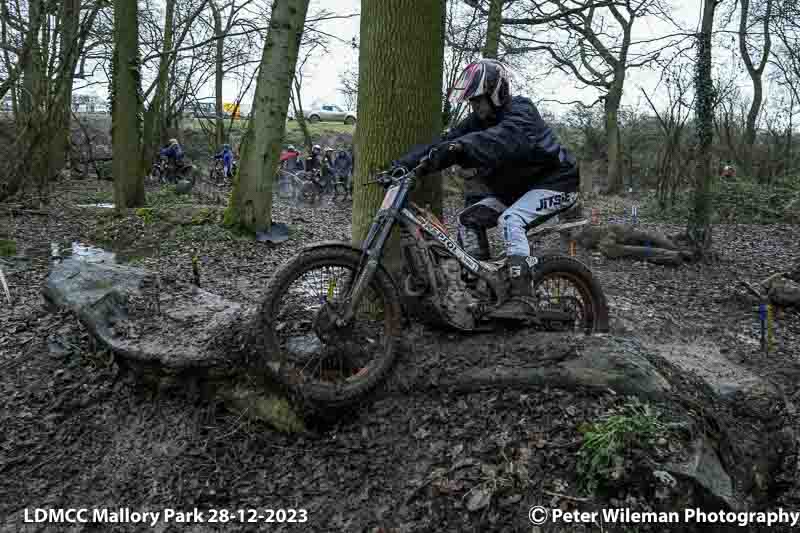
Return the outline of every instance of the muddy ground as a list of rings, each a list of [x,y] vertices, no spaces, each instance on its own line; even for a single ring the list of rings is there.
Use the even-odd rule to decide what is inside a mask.
[[[557,390],[493,390],[459,395],[435,388],[436,381],[477,366],[489,367],[507,351],[538,342],[529,331],[465,336],[416,326],[410,331],[414,351],[401,363],[425,368],[424,377],[403,393],[389,395],[320,436],[299,438],[282,434],[184,390],[157,390],[134,380],[110,354],[97,347],[72,316],[44,311],[40,291],[50,265],[53,242],[66,251],[76,242],[113,246],[118,258],[186,281],[192,278],[191,257],[197,248],[203,288],[237,301],[257,303],[272,270],[305,243],[349,236],[350,205],[330,202],[313,209],[276,204],[274,219],[291,225],[290,241],[274,246],[236,237],[212,223],[161,223],[134,215],[118,220],[103,210],[75,206],[111,197],[109,182],[62,182],[50,207],[13,214],[0,207],[0,224],[17,243],[17,259],[1,258],[13,301],[0,307],[0,531],[481,531],[535,531],[520,513],[519,501],[539,502],[546,506],[622,506],[648,508],[631,490],[591,497],[579,489],[575,458],[583,437],[577,429],[626,401],[610,392],[601,394]],[[774,348],[767,356],[759,350],[757,309],[737,286],[738,280],[756,281],[788,267],[800,253],[799,226],[730,224],[715,228],[715,246],[721,257],[717,264],[670,268],[623,260],[608,261],[580,252],[604,287],[611,307],[612,334],[627,334],[709,379],[725,381],[732,367],[774,382],[796,406],[800,401],[800,314],[789,310],[775,321]],[[190,526],[48,526],[23,523],[25,508],[128,507],[134,510],[193,509],[304,508],[308,513],[307,524],[210,524]],[[584,206],[599,208],[601,222],[615,221],[635,199],[599,199]],[[771,507],[800,510],[800,473],[794,472],[794,485],[776,498]],[[672,232],[681,228],[642,218],[642,226]],[[490,504],[471,512],[478,494],[491,494]],[[460,199],[449,199],[445,219],[450,224]],[[563,531],[589,531],[581,526],[571,526]],[[174,200],[162,194],[151,199]]]

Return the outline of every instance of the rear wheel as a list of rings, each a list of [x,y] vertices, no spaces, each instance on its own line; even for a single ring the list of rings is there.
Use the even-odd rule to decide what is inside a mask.
[[[211,168],[209,176],[209,181],[217,185],[221,185],[224,180],[223,176],[223,172],[221,163],[217,160],[216,160]]]
[[[337,324],[338,313],[358,272],[361,253],[344,246],[328,246],[302,252],[279,269],[270,280],[259,315],[266,346],[263,362],[270,368],[278,381],[292,392],[295,399],[301,401],[306,411],[322,408],[343,407],[363,397],[386,377],[395,359],[399,338],[402,312],[398,294],[387,272],[379,268],[354,314],[354,318],[347,324]]]
[[[538,256],[539,262],[533,273],[533,297],[536,302],[546,329],[560,331],[581,331],[587,334],[608,332],[608,306],[605,296],[599,283],[588,268],[578,261],[566,256],[554,255]]]
[[[309,121],[312,123],[316,123],[320,121],[320,117],[317,115],[312,115],[309,117]]]
[[[355,124],[356,120],[354,117],[346,117],[344,123],[348,125],[352,125]]]

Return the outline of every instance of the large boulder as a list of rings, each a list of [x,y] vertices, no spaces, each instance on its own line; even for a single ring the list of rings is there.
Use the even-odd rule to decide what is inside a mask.
[[[792,473],[797,460],[796,438],[790,430],[793,407],[777,388],[748,371],[730,362],[710,345],[649,344],[634,338],[606,335],[578,338],[569,335],[551,334],[530,340],[524,345],[506,344],[507,352],[516,352],[513,357],[497,357],[492,368],[473,368],[437,381],[434,387],[464,392],[488,388],[540,389],[546,387],[603,392],[612,391],[618,395],[635,397],[651,404],[668,414],[682,441],[682,451],[670,460],[644,455],[617,482],[618,486],[636,487],[656,500],[656,490],[665,508],[695,506],[710,509],[743,510],[765,503],[783,486],[787,472]],[[406,383],[420,378],[425,385],[431,372],[422,367],[419,377],[406,376]]]
[[[200,381],[204,389],[220,395],[237,408],[246,408],[247,413],[270,423],[279,429],[289,431],[303,429],[302,420],[292,410],[284,398],[269,387],[267,382],[253,379],[246,371],[249,354],[245,340],[254,310],[194,286],[172,280],[159,280],[152,272],[107,261],[93,262],[76,255],[54,265],[43,289],[43,296],[48,303],[58,308],[71,310],[99,341],[120,357],[128,366],[144,376],[171,383],[184,380]]]

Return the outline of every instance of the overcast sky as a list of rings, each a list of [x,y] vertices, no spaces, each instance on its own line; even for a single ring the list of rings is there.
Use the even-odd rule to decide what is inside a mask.
[[[343,42],[331,38],[327,54],[320,51],[310,59],[304,70],[303,97],[304,108],[322,102],[332,102],[344,105],[344,99],[338,91],[340,75],[351,65],[357,66],[358,54],[348,43],[359,34],[360,16],[346,19],[337,19],[321,23],[320,30],[340,38]],[[594,89],[582,87],[568,76],[561,74],[538,78],[533,86],[513,87],[512,92],[524,94],[538,101],[542,100],[581,101],[588,104],[596,100],[598,94]],[[659,105],[665,104],[664,91],[657,86],[661,72],[648,69],[630,70],[626,78],[623,105],[637,105],[644,109],[647,103],[642,96],[642,88]],[[701,13],[699,0],[666,0],[673,5],[673,18],[686,29],[693,31],[697,28]],[[638,19],[634,27],[633,42],[676,32],[672,25],[652,17]],[[312,0],[309,10],[309,16],[323,8],[343,15],[360,12],[360,0]],[[714,48],[715,67],[733,68],[730,65],[742,63],[737,54],[720,48]],[[233,101],[241,88],[234,81],[225,81],[223,88],[225,101]],[[543,111],[550,111],[560,115],[568,107],[545,101],[540,106]],[[201,98],[213,99],[213,83],[209,83],[197,96]],[[748,92],[749,80],[743,73],[740,81],[744,92]],[[255,83],[244,99],[245,107],[249,108]],[[539,73],[531,66],[526,74],[535,76]],[[765,89],[770,89],[765,78]],[[101,93],[103,88],[94,89]]]
[[[344,99],[338,91],[340,74],[350,65],[358,65],[358,51],[343,43],[331,40],[328,54],[320,53],[311,59],[304,70],[303,99],[304,107],[324,101],[344,104]],[[516,87],[518,93],[523,93],[535,100],[581,101],[588,104],[596,100],[598,93],[591,88],[583,87],[573,79],[563,74],[553,74],[538,81],[533,87]],[[629,71],[626,78],[623,105],[635,105],[644,108],[648,105],[642,95],[643,88],[657,105],[665,103],[664,91],[658,87],[661,70],[637,69]],[[695,31],[699,26],[701,11],[699,0],[668,0],[672,6],[672,18],[685,29]],[[676,29],[671,24],[652,17],[637,19],[634,26],[633,41],[650,39],[654,37],[675,33]],[[359,34],[360,17],[325,22],[320,29],[348,42]],[[361,0],[312,0],[309,10],[309,15],[322,8],[332,10],[340,14],[359,13]],[[729,68],[735,62],[738,66],[741,62],[738,56],[720,48],[714,48],[715,66]],[[552,102],[543,102],[540,108],[560,114],[569,107]],[[747,94],[749,81],[744,75],[741,80],[743,89]],[[235,95],[236,88],[232,86],[225,91]],[[213,89],[208,87],[208,96],[213,95]],[[538,74],[533,68],[527,74]],[[768,80],[764,86],[768,91]]]

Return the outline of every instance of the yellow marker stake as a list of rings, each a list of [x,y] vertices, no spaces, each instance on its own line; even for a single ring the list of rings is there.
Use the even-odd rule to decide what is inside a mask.
[[[329,285],[327,293],[327,297],[329,301],[332,301],[336,284],[336,280],[330,280]]]
[[[569,255],[573,258],[576,254],[576,243],[573,239],[569,244]]]

